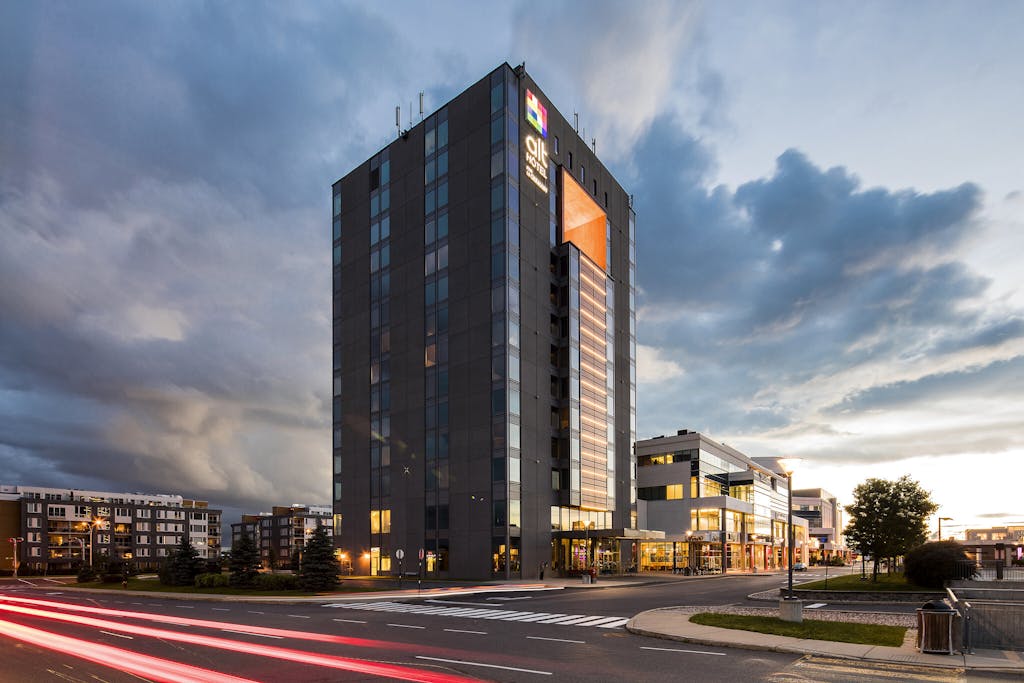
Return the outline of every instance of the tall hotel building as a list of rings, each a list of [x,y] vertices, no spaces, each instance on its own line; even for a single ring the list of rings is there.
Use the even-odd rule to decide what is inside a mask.
[[[607,571],[629,566],[636,531],[635,464],[631,446],[635,438],[635,220],[628,195],[523,68],[504,64],[407,131],[333,185],[333,492],[335,544],[359,573],[382,574],[423,570],[427,576],[536,578],[544,565],[566,571],[599,565]]]

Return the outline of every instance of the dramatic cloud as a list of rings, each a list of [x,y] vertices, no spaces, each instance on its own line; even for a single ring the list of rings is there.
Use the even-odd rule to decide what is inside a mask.
[[[390,140],[394,104],[406,106],[423,89],[430,111],[501,63],[523,61],[564,114],[577,110],[600,155],[635,196],[638,219],[640,436],[696,427],[758,456],[798,452],[832,467],[818,474],[845,485],[892,466],[942,470],[923,461],[937,455],[951,472],[947,498],[961,494],[959,473],[989,469],[1014,474],[1007,458],[1024,452],[1021,404],[1024,373],[1024,317],[1016,246],[1020,244],[1019,154],[1007,123],[1023,116],[1019,91],[950,64],[931,74],[926,92],[915,92],[915,57],[924,48],[901,35],[884,43],[885,62],[900,65],[900,79],[890,83],[872,63],[868,85],[845,62],[874,50],[891,11],[858,13],[864,22],[838,36],[816,12],[794,17],[752,6],[749,13],[687,3],[443,3],[394,5],[106,4],[98,5],[7,3],[0,7],[0,474],[3,482],[182,493],[248,512],[276,503],[328,502],[330,465],[328,187],[337,178]],[[1019,63],[1020,44],[1008,19],[981,50],[993,65]],[[953,78],[972,87],[956,98],[938,87]],[[956,39],[938,44],[972,54],[980,47]],[[998,101],[979,114],[957,106]],[[900,155],[892,151],[908,135],[917,140]]]

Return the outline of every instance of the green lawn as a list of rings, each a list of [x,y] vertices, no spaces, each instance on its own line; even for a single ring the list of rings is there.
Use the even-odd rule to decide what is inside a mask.
[[[830,577],[827,581],[821,580],[810,583],[802,583],[794,587],[797,589],[851,591],[891,591],[895,592],[918,591],[926,591],[935,592],[934,590],[909,583],[902,574],[879,574],[877,583],[871,580],[871,573],[867,574],[867,580],[861,580],[859,573]]]
[[[776,617],[699,613],[691,617],[691,622],[709,626],[799,638],[898,647],[902,645],[907,628],[894,626],[811,620],[805,620],[801,623],[785,622]]]

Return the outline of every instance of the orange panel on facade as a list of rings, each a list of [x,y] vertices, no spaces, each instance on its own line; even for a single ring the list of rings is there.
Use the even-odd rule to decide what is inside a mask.
[[[606,214],[578,183],[566,169],[561,167],[561,189],[563,242],[572,242],[600,268],[607,271],[606,256],[607,251]]]

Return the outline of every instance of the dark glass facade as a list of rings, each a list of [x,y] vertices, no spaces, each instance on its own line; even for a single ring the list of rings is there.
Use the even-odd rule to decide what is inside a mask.
[[[332,192],[333,256],[333,477],[335,543],[359,573],[384,574],[422,570],[427,576],[471,578],[536,577],[545,562],[563,567],[610,559],[614,540],[636,526],[635,467],[630,446],[635,437],[635,221],[627,195],[524,70],[502,65],[334,184]]]

